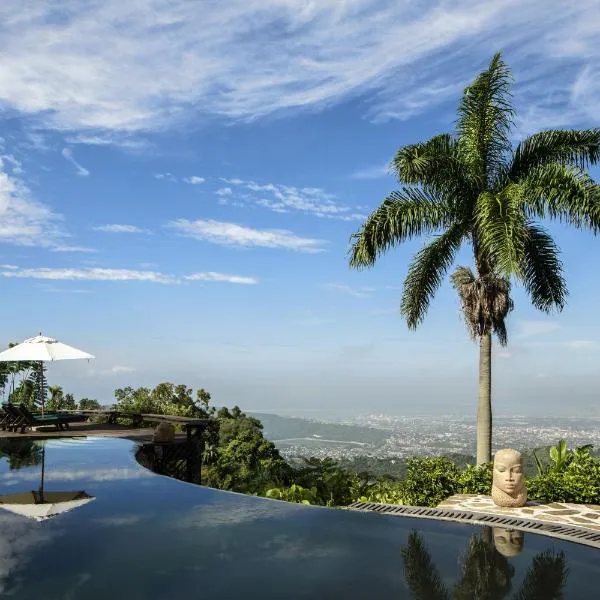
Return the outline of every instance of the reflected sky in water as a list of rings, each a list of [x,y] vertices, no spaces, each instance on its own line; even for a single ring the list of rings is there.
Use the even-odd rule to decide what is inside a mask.
[[[174,596],[220,600],[245,597],[267,599],[326,598],[438,599],[431,595],[417,595],[414,581],[429,577],[433,569],[415,575],[415,563],[407,564],[409,533],[417,529],[422,550],[426,553],[449,596],[469,568],[472,577],[487,559],[487,554],[465,568],[468,548],[473,554],[473,539],[493,544],[493,532],[472,526],[303,506],[212,490],[149,473],[135,462],[133,443],[121,439],[47,440],[44,453],[44,489],[48,491],[84,491],[96,500],[40,522],[0,509],[0,597],[60,600],[119,598],[149,600]],[[600,583],[600,551],[527,533],[522,540],[515,540],[516,555],[502,558],[509,580],[501,594],[481,598],[513,598],[520,590],[535,557],[545,550],[564,551],[568,573],[563,582],[565,599],[594,598]],[[42,459],[39,443],[0,440],[0,496],[39,489]],[[511,534],[495,537],[510,545]]]

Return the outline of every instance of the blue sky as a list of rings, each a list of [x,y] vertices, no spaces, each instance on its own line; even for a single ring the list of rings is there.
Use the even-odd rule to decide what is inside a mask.
[[[350,272],[346,258],[349,236],[396,184],[385,168],[398,147],[451,129],[461,89],[501,49],[515,74],[516,139],[547,127],[592,127],[600,124],[600,5],[596,2],[523,1],[398,3],[282,0],[199,2],[156,0],[51,3],[33,0],[24,7],[12,2],[0,5],[0,155],[0,249],[4,344],[43,332],[97,355],[91,364],[52,364],[50,378],[76,393],[110,401],[114,387],[172,381],[207,387],[218,405],[238,403],[244,408],[317,415],[322,411],[471,414],[475,407],[477,348],[468,340],[453,291],[444,284],[419,332],[409,332],[397,313],[401,288],[410,256],[423,245],[421,240],[403,246],[367,272]],[[562,252],[571,293],[568,307],[559,315],[545,316],[532,309],[521,289],[515,289],[516,309],[510,318],[510,346],[496,354],[495,404],[500,414],[596,414],[600,333],[597,316],[599,240],[550,223]],[[467,251],[459,262],[470,264]]]

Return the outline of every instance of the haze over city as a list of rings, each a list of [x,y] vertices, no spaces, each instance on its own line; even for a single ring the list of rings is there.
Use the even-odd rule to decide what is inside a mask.
[[[69,391],[111,403],[115,387],[149,385],[170,381],[208,389],[216,404],[238,404],[245,409],[327,418],[363,413],[475,415],[478,347],[468,339],[455,291],[445,281],[419,330],[410,332],[397,311],[409,260],[424,240],[407,243],[379,260],[373,269],[359,273],[348,268],[348,238],[397,183],[386,168],[398,147],[453,129],[456,104],[465,86],[499,49],[515,74],[516,141],[545,127],[595,127],[600,123],[600,3],[586,0],[576,6],[554,1],[432,2],[417,9],[367,0],[351,5],[337,1],[272,3],[248,2],[207,3],[205,12],[185,1],[106,2],[99,4],[65,3],[60,10],[43,1],[0,5],[0,254],[4,319],[2,347],[42,332],[97,355],[92,363],[50,365],[48,376]],[[520,287],[514,287],[515,310],[508,318],[509,347],[494,350],[494,410],[503,415],[598,415],[600,332],[597,306],[600,238],[552,223],[548,227],[561,249],[570,296],[564,312],[547,316],[535,310]],[[469,248],[464,249],[457,263],[470,264]],[[600,169],[589,170],[598,181]]]

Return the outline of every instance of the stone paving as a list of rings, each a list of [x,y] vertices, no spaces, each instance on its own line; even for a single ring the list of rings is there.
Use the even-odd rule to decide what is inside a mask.
[[[545,503],[538,501],[528,501],[524,507],[518,508],[505,508],[496,506],[490,496],[478,495],[468,495],[455,495],[438,504],[438,508],[461,510],[472,512],[507,516],[520,517],[525,519],[584,527],[593,530],[600,531],[600,505],[586,505],[556,502],[550,503]]]

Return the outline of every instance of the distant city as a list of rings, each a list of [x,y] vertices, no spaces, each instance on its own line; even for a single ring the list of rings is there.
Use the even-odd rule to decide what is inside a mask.
[[[313,420],[262,413],[253,414],[263,422],[265,435],[275,443],[285,457],[329,457],[340,460],[361,456],[392,459],[416,456],[458,454],[475,455],[475,419],[444,416],[407,417],[372,414],[325,421]],[[497,417],[494,423],[494,440],[501,440],[501,447],[511,447],[519,449],[537,448],[556,444],[559,439],[565,439],[571,447],[591,444],[596,448],[600,448],[600,418],[561,418]]]

